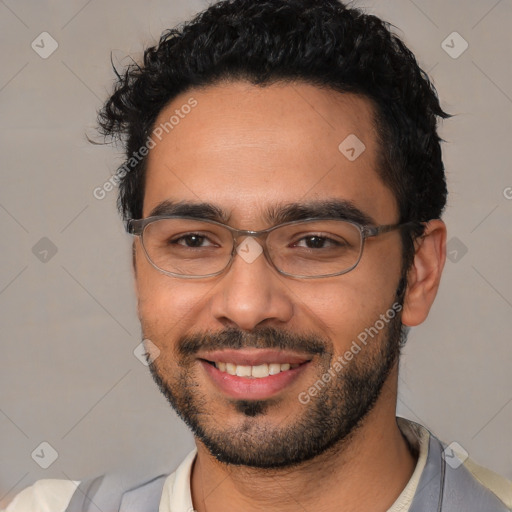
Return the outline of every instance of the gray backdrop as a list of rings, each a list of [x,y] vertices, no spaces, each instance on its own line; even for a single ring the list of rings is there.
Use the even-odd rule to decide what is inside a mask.
[[[207,4],[198,0],[111,0],[0,0],[0,69],[1,169],[0,208],[1,236],[0,303],[2,335],[0,366],[0,435],[1,441],[0,506],[38,478],[79,479],[117,467],[172,469],[193,446],[192,438],[155,387],[145,366],[133,355],[140,335],[130,263],[130,242],[115,211],[115,190],[99,201],[92,192],[106,181],[121,160],[115,149],[87,144],[83,133],[94,133],[95,113],[108,94],[113,78],[108,55],[113,49],[115,62],[124,63],[128,54],[138,57],[143,47],[154,42],[162,30],[188,18]],[[450,195],[445,218],[449,228],[449,257],[439,295],[428,321],[412,331],[402,359],[398,413],[426,425],[447,442],[456,441],[478,462],[512,478],[510,427],[512,420],[511,356],[512,302],[511,242],[512,188],[510,153],[512,127],[511,0],[364,0],[356,3],[394,23],[434,80],[445,108],[456,116],[443,124],[444,151]]]

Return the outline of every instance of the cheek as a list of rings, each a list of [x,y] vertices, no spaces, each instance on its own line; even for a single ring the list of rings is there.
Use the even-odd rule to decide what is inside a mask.
[[[303,283],[295,290],[295,296],[308,298],[302,302],[302,313],[309,316],[313,325],[322,330],[334,341],[336,346],[340,351],[349,346],[354,338],[368,327],[372,326],[381,315],[386,313],[395,301],[395,295],[401,273],[401,260],[394,255],[390,255],[377,263],[366,259],[361,261],[357,268],[349,273],[328,280],[315,282]]]
[[[213,284],[206,284],[198,287],[196,283],[188,283],[184,280],[167,276],[159,272],[149,263],[141,250],[136,251],[136,272],[135,281],[138,304],[138,314],[144,331],[144,335],[151,338],[151,336],[163,343],[167,339],[173,338],[178,331],[182,331],[188,325],[195,314],[196,309],[201,307],[202,298]]]
[[[138,309],[141,322],[144,327],[159,335],[166,333],[171,335],[177,331],[181,332],[194,323],[194,318],[198,308],[201,308],[203,294],[199,292],[199,288],[188,287],[181,284],[172,283],[173,278],[168,278],[164,276],[159,276],[155,279],[145,279],[141,276],[138,280]]]

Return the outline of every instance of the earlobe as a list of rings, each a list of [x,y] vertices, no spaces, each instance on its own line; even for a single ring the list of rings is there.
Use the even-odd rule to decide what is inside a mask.
[[[446,227],[443,221],[436,219],[428,222],[424,234],[415,244],[416,248],[414,260],[407,277],[407,290],[405,296],[402,317],[402,324],[409,326],[415,326],[421,324],[427,317],[438,290],[446,257]]]

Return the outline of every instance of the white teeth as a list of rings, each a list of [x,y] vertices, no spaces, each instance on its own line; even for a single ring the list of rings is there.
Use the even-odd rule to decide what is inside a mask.
[[[268,364],[265,363],[260,365],[252,367],[252,376],[258,378],[266,377],[269,375],[269,371]]]
[[[282,371],[286,371],[298,367],[299,364],[282,363],[284,364],[276,363],[269,363],[271,364],[264,363],[256,366],[240,365],[236,365],[232,363],[219,362],[215,362],[216,368],[231,375],[236,375],[242,377],[264,378],[270,375],[276,375]]]
[[[280,373],[281,369],[281,364],[269,364],[269,373],[270,375],[274,375]]]
[[[242,377],[250,377],[251,375],[251,366],[236,365],[236,375]]]

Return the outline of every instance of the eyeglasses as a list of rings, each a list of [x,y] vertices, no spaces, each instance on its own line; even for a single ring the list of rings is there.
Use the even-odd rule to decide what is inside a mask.
[[[344,274],[354,269],[361,259],[365,240],[400,228],[418,226],[415,222],[390,225],[370,226],[344,220],[316,218],[283,223],[261,231],[239,230],[218,222],[182,216],[155,216],[142,219],[128,221],[127,230],[132,235],[140,236],[143,249],[149,262],[159,271],[170,276],[182,278],[205,278],[219,275],[231,264],[236,253],[250,262],[263,253],[271,265],[282,275],[302,279],[331,277]],[[252,242],[246,238],[241,242],[236,243],[241,236],[252,238]]]

